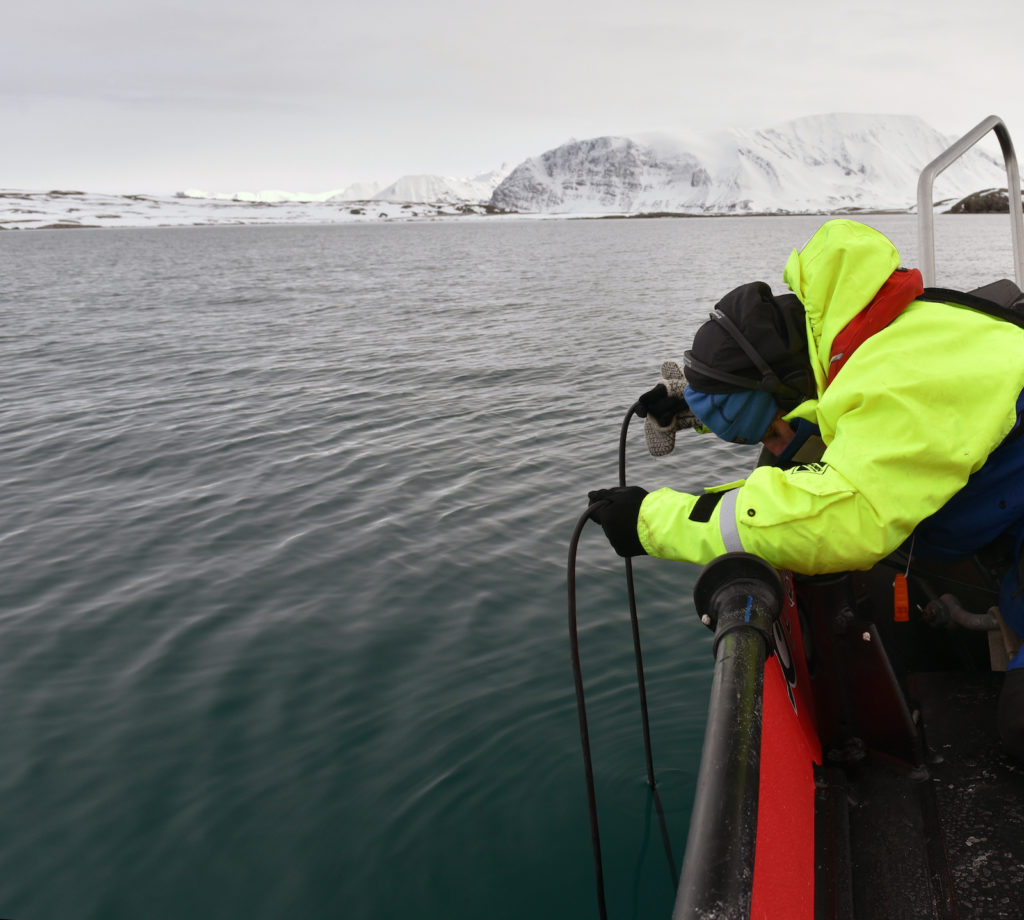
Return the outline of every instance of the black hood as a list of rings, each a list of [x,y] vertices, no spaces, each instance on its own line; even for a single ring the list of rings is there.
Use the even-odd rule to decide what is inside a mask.
[[[808,356],[804,307],[793,293],[774,298],[769,286],[762,282],[753,282],[738,287],[725,296],[715,307],[716,312],[696,333],[691,350],[686,353],[684,359],[687,382],[696,390],[706,393],[725,393],[756,389],[773,393],[781,407],[788,410],[816,393]]]

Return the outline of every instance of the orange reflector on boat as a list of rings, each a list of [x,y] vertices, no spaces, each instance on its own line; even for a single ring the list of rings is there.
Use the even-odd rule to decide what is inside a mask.
[[[901,573],[896,574],[893,584],[894,621],[899,622],[909,622],[909,605],[907,581],[905,575]]]

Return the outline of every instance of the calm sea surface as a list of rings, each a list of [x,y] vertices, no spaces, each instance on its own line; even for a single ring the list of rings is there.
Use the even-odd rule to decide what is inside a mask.
[[[626,408],[656,380],[661,360],[680,356],[713,303],[738,283],[761,278],[780,290],[784,260],[821,222],[818,218],[622,221],[504,221],[303,227],[0,233],[0,917],[30,920],[81,918],[310,918],[455,920],[596,917],[589,834],[566,630],[566,545],[589,489],[615,484],[617,437]],[[621,563],[591,524],[579,552],[579,617],[612,917],[669,917],[674,893],[649,804]],[[677,859],[686,837],[712,666],[709,637],[691,609],[696,568],[641,558],[636,566],[656,765]],[[636,424],[628,448],[630,481],[691,489],[744,476],[753,453],[693,436],[669,459],[651,460]],[[1005,217],[939,218],[940,281],[967,286],[1012,273]],[[869,217],[915,262],[913,217]]]

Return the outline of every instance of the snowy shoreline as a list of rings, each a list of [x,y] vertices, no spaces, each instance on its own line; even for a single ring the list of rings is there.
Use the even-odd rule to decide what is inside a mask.
[[[488,216],[494,210],[483,204],[459,203],[455,204],[370,201],[323,202],[309,201],[268,202],[135,194],[123,195],[56,190],[44,191],[0,190],[0,229],[91,229],[115,227],[170,227],[248,225],[333,224],[388,220],[445,219]]]
[[[314,225],[478,219],[599,219],[608,220],[676,218],[691,218],[847,214],[909,213],[904,209],[848,209],[840,211],[801,211],[694,213],[664,211],[647,213],[621,214],[570,212],[540,214],[499,211],[485,203],[427,203],[371,201],[321,202],[265,202],[135,194],[119,195],[56,190],[45,192],[0,189],[0,230],[46,230],[163,227]]]

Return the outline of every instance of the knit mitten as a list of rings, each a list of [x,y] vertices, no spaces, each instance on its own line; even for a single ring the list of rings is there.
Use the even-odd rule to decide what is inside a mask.
[[[675,444],[675,435],[678,430],[691,429],[706,431],[687,404],[684,394],[687,382],[684,372],[675,361],[665,361],[661,368],[661,378],[656,386],[640,399],[645,415],[645,440],[651,456],[665,456],[673,451]]]

